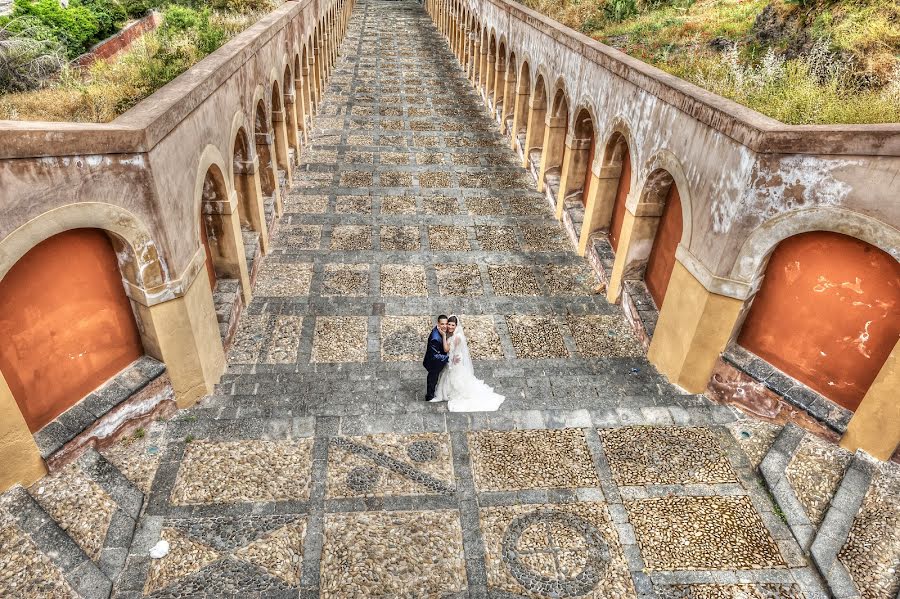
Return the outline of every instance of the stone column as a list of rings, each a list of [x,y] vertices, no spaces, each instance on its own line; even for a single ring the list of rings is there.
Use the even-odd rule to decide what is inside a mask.
[[[133,287],[127,288],[140,323],[142,341],[147,354],[165,363],[180,408],[189,407],[206,395],[211,394],[225,368],[225,358],[211,291],[204,268],[205,250],[201,247],[180,280],[166,285],[166,289],[139,290]]]
[[[744,306],[744,301],[708,291],[683,265],[680,256],[675,262],[664,303],[647,356],[649,361],[673,383],[692,393],[702,393],[706,388],[716,361],[728,342]]]
[[[276,163],[285,173],[285,186],[289,189],[292,185],[292,171],[288,149],[288,130],[286,125],[285,114],[284,110],[272,110],[272,122],[274,131],[275,153]]]
[[[213,256],[215,271],[226,278],[239,280],[246,306],[251,301],[252,295],[241,229],[237,192],[233,192],[227,201],[202,201],[203,217],[206,221],[206,225]]]
[[[862,449],[877,459],[888,461],[900,445],[900,401],[897,394],[900,389],[900,342],[898,342],[887,359],[849,422],[846,432],[840,442],[841,447],[850,451]]]
[[[494,80],[496,68],[495,66],[496,60],[496,56],[492,53],[486,51],[486,59],[485,76],[483,84],[484,102],[486,107],[491,111],[493,106],[491,95],[493,91]]]
[[[473,86],[477,89],[480,79],[481,55],[481,45],[480,40],[477,35],[473,35],[474,38],[472,44],[473,48],[472,55],[472,64],[470,80]]]
[[[530,101],[530,92],[528,88],[528,82],[518,82],[519,88],[525,86],[525,91],[516,91],[515,101],[513,108],[513,116],[512,129],[510,133],[510,147],[515,150],[518,144],[517,135],[523,124],[527,127]]]
[[[538,171],[538,178],[537,185],[538,191],[543,192],[545,188],[545,174],[548,168],[561,165],[565,144],[565,140],[566,117],[558,117],[546,116],[545,127],[540,167]]]
[[[258,171],[258,159],[255,155],[252,160],[234,164],[235,188],[240,190],[243,197],[243,202],[239,202],[238,208],[242,220],[248,223],[251,229],[259,234],[262,255],[268,253],[270,244],[264,210],[263,197]]]
[[[480,48],[479,65],[478,71],[479,81],[478,81],[480,89],[486,93],[486,89],[488,74],[488,44],[482,43]]]
[[[500,131],[504,134],[509,134],[507,123],[510,116],[514,115],[515,110],[518,99],[515,88],[516,84],[515,73],[510,73],[510,67],[515,70],[515,66],[508,63],[504,79],[503,108],[501,115]]]
[[[296,99],[295,108],[295,112],[297,135],[297,150],[296,161],[299,166],[302,146],[308,142],[307,124],[306,117],[308,113],[308,100],[306,96],[306,89],[305,78],[297,77],[295,80],[294,95]],[[306,70],[301,67],[301,73]]]
[[[613,268],[607,288],[607,299],[613,303],[617,303],[621,294],[623,280],[637,279],[642,277],[652,246],[653,240],[664,206],[658,203],[647,203],[634,205],[629,197],[626,201],[625,211]]]
[[[308,116],[311,122],[311,120],[316,111],[315,90],[314,83],[311,78],[311,70],[308,65],[304,64],[301,71],[302,75],[303,89],[308,110]]]
[[[523,150],[524,157],[522,166],[527,169],[529,164],[529,153],[532,149],[540,147],[544,140],[544,122],[546,115],[546,101],[530,97],[528,105],[529,105],[528,118],[526,127],[525,144]]]
[[[0,470],[0,492],[6,491],[17,483],[27,487],[47,474],[47,469],[32,435],[1,371],[0,373],[0,461],[4,465]]]
[[[282,212],[282,202],[275,153],[275,149],[272,135],[268,133],[256,132],[256,138],[257,154],[259,162],[260,181],[262,185],[264,178],[270,178],[272,189],[271,196],[274,197],[276,216],[281,216]]]
[[[610,222],[616,194],[621,168],[617,166],[606,166],[592,165],[591,192],[586,199],[585,212],[585,217],[579,239],[578,249],[579,255],[585,255],[591,234],[606,224]]]
[[[583,189],[587,171],[590,167],[590,162],[593,158],[589,155],[591,139],[573,139],[570,134],[566,139],[561,171],[561,176],[556,205],[556,215],[558,220],[562,218],[566,197],[579,189]]]
[[[498,105],[504,100],[504,94],[506,82],[505,77],[506,63],[505,56],[503,60],[495,59],[492,90],[493,94],[493,102],[491,114],[492,120],[497,120],[496,114]]]
[[[295,95],[292,89],[291,93],[285,93],[284,100],[286,119],[285,125],[287,136],[287,143],[294,151],[294,166],[299,165],[300,159],[301,142],[298,133],[298,109]]]

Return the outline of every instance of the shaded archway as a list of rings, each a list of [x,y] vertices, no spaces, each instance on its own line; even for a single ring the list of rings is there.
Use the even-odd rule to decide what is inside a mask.
[[[258,167],[254,162],[249,140],[245,130],[242,126],[237,132],[234,144],[233,161],[233,169],[234,177],[233,186],[237,195],[237,201],[241,230],[255,233],[255,240],[260,246],[262,253],[268,253],[268,229],[265,217]],[[249,264],[247,270],[252,270]]]
[[[483,85],[484,103],[493,112],[494,100],[494,84],[496,76],[497,47],[495,35],[491,32],[487,46],[485,61],[485,75]]]
[[[737,340],[739,344],[843,407],[855,410],[896,343],[900,332],[900,264],[887,253],[863,241],[840,233],[815,231],[799,234],[781,241],[770,257],[760,289],[754,298]]]
[[[626,210],[625,204],[631,188],[632,166],[629,148],[625,137],[617,131],[606,145],[604,165],[610,167],[607,171],[617,171],[615,193],[611,206],[611,215],[608,221],[609,231],[609,239],[613,250],[617,250]]]
[[[275,152],[275,162],[279,179],[279,185],[285,188],[290,188],[292,176],[286,114],[278,81],[274,80],[271,86],[271,128]]]
[[[115,247],[108,233],[99,229],[73,229],[55,235],[36,245],[18,260],[0,281],[0,369],[32,433],[40,429],[144,353],[133,310],[124,290]],[[119,239],[119,246],[127,243]]]
[[[289,165],[295,164],[299,161],[300,149],[300,138],[298,122],[302,111],[302,107],[299,101],[299,94],[296,93],[296,87],[299,81],[296,81],[290,64],[286,64],[283,72],[282,87],[284,111],[285,117],[284,121],[287,137],[287,143],[290,153]]]
[[[506,60],[506,45],[502,41],[499,45],[498,52],[496,57],[494,81],[492,94],[493,98],[492,111],[492,118],[498,120],[502,126],[503,105],[505,96],[507,63]]]
[[[517,77],[516,58],[515,53],[511,52],[506,67],[506,71],[504,75],[503,109],[501,115],[501,133],[508,134],[512,136],[514,116],[517,102]]]
[[[647,226],[635,226],[637,234],[645,230],[648,239],[652,237],[653,241],[647,261],[644,277],[648,290],[658,309],[662,308],[669,282],[676,260],[676,251],[683,235],[683,209],[679,189],[669,172],[660,170],[650,174],[645,185],[645,204],[662,204],[661,213],[656,217],[657,212],[639,218],[648,219]],[[636,238],[632,243],[643,241]]]
[[[264,102],[261,98],[257,104],[254,121],[256,150],[258,161],[258,170],[266,211],[266,219],[268,223],[274,218],[275,210],[280,194],[276,170],[272,155],[274,147],[268,119],[266,113]]]
[[[527,125],[525,133],[525,142],[523,147],[524,157],[523,166],[527,168],[530,163],[536,169],[540,168],[541,161],[542,145],[544,140],[545,120],[547,109],[547,89],[543,74],[538,74],[533,93],[529,96]]]
[[[299,161],[299,154],[303,144],[308,142],[307,121],[307,116],[309,113],[309,102],[306,90],[306,75],[303,68],[303,63],[298,53],[294,60],[294,87],[296,122],[298,133],[298,163]]]
[[[572,222],[566,226],[577,243],[582,232],[585,209],[592,186],[592,162],[595,150],[595,136],[592,117],[588,109],[582,108],[576,114],[572,131],[564,136],[564,149],[559,186],[556,202],[557,219],[565,216]]]
[[[538,190],[543,191],[545,186],[549,186],[554,202],[559,189],[562,162],[564,157],[565,143],[568,130],[568,103],[564,88],[560,87],[555,92],[550,112],[546,119],[540,175],[538,179]]]

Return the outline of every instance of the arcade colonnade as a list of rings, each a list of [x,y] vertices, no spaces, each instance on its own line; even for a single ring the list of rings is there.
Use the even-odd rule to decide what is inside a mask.
[[[181,161],[174,176],[159,166],[157,177],[187,182],[163,228],[134,209],[104,201],[63,202],[22,219],[15,228],[0,235],[0,334],[4,341],[0,353],[0,456],[3,462],[0,489],[33,482],[47,473],[46,452],[37,445],[61,434],[119,426],[125,418],[152,417],[158,399],[128,406],[103,405],[104,393],[127,380],[115,374],[148,356],[164,364],[170,387],[166,398],[185,408],[211,392],[225,368],[225,353],[242,307],[249,304],[260,255],[266,255],[287,187],[332,71],[353,7],[353,0],[341,0],[324,4],[288,3],[270,19],[281,28],[286,41],[275,49],[257,46],[257,60],[266,76],[235,100],[240,107],[223,120],[221,112],[205,119],[217,144],[194,132],[170,142],[182,148],[173,152],[164,139],[154,149]],[[144,166],[153,160],[152,151],[129,156],[58,158],[55,167],[105,167],[105,173],[125,164]],[[129,196],[128,176],[120,172],[110,191],[118,196]],[[179,269],[170,236],[173,230],[187,246]],[[241,41],[252,47],[259,33],[246,32],[240,36],[231,60],[240,59]],[[88,407],[81,399],[102,385],[101,391]],[[201,108],[214,103],[214,98],[200,98]],[[13,160],[0,161],[8,176]]]
[[[659,105],[656,97],[643,104],[639,95],[649,88],[662,98],[651,77],[670,85],[673,78],[579,35],[523,7],[503,1],[426,0],[426,9],[494,118],[566,228],[579,253],[588,257],[606,284],[607,299],[620,304],[645,341],[649,360],[675,383],[692,393],[710,390],[716,397],[757,409],[748,398],[751,389],[766,402],[776,401],[807,413],[813,423],[826,422],[848,450],[862,448],[881,459],[889,459],[900,444],[900,282],[898,210],[881,220],[863,208],[835,203],[827,191],[802,181],[805,169],[824,169],[814,177],[827,177],[847,163],[816,157],[763,155],[710,132],[735,119],[735,105],[721,98],[720,113],[692,131],[678,125],[687,115]],[[731,167],[728,150],[753,163],[750,177],[732,186],[734,204],[786,195],[785,189],[771,190],[759,172],[774,162],[783,170],[776,177],[806,187],[802,201],[746,219],[743,227],[734,226],[734,218],[702,178],[703,162],[712,177]],[[624,86],[621,79],[593,81],[584,73],[596,67],[596,63],[612,64],[634,85]],[[898,204],[890,185],[869,177],[863,192]],[[688,107],[696,90],[677,82],[672,99]],[[746,371],[763,370],[760,376],[726,380],[740,359]],[[877,159],[890,170],[899,168],[895,151]],[[711,160],[708,151],[715,143],[733,146]],[[786,126],[753,113],[760,124]],[[627,104],[617,99],[616,93],[630,97]]]

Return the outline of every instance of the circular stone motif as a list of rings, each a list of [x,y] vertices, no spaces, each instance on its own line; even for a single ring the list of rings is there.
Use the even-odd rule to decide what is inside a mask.
[[[407,453],[410,459],[419,463],[429,462],[435,460],[438,454],[438,447],[433,441],[416,441],[407,446]]]
[[[609,549],[601,533],[594,525],[575,514],[557,510],[543,509],[528,513],[513,520],[506,529],[501,545],[502,559],[517,582],[530,592],[547,597],[575,597],[587,594],[599,583],[610,560]]]
[[[346,480],[347,486],[354,491],[361,492],[365,492],[371,490],[379,482],[380,474],[377,469],[364,466],[360,466],[352,469],[348,474]]]

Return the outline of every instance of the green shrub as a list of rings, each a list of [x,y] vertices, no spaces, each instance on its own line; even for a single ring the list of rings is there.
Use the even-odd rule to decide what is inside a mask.
[[[151,9],[159,8],[161,3],[160,0],[123,0],[122,5],[129,18],[140,18],[146,15]]]
[[[82,5],[93,13],[98,20],[99,30],[96,36],[98,41],[110,36],[117,32],[127,20],[128,16],[123,6],[116,0],[81,0]]]
[[[55,41],[31,37],[27,29],[21,34],[16,34],[5,28],[0,28],[0,93],[20,92],[38,88],[44,79],[57,72],[65,63],[63,50]]]
[[[90,9],[73,0],[69,7],[62,7],[58,0],[15,0],[13,17],[31,17],[37,20],[51,32],[54,38],[64,46],[69,57],[73,58],[83,53],[96,38],[100,30],[99,20]]]
[[[608,0],[603,6],[604,14],[609,21],[620,22],[632,17],[638,14],[638,9],[636,0]]]
[[[201,14],[191,8],[177,5],[172,5],[164,12],[164,21],[161,30],[162,35],[170,35],[174,33],[186,31],[197,27],[201,20]]]

